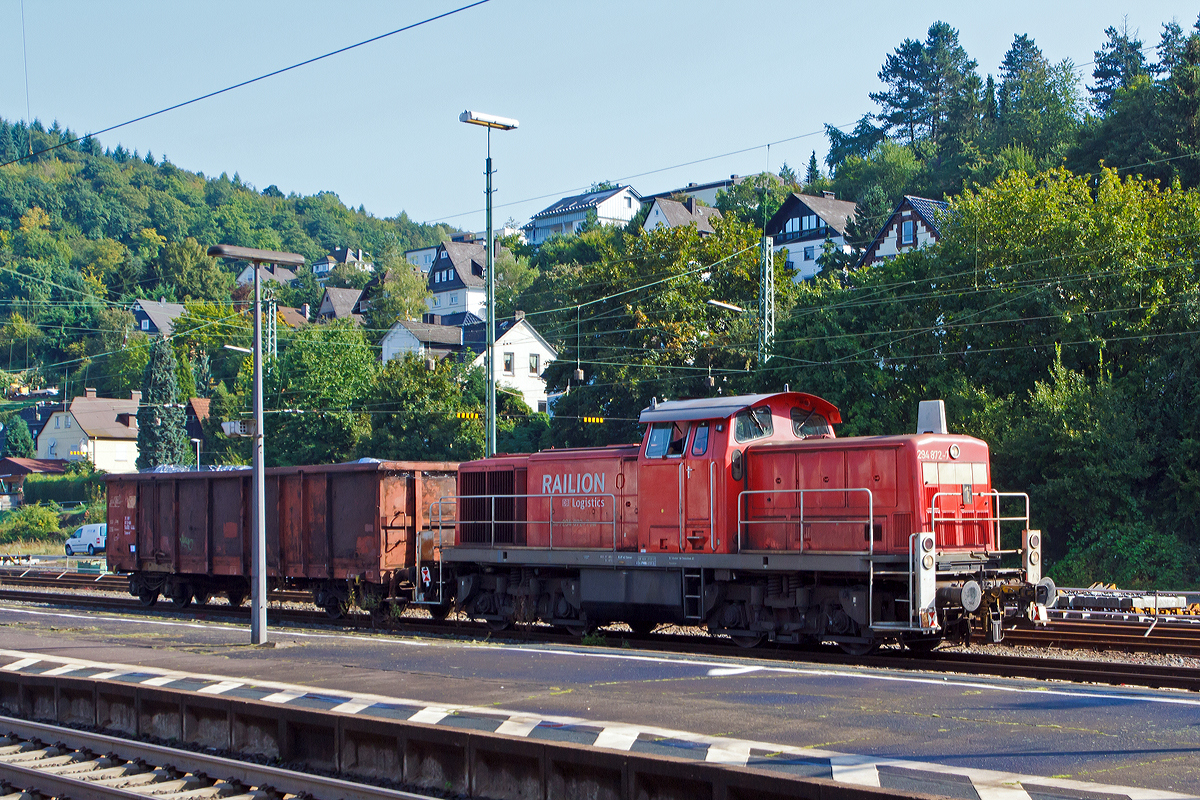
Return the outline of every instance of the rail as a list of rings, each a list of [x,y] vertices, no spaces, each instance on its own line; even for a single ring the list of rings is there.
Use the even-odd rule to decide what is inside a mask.
[[[1000,531],[1002,523],[1013,522],[1021,522],[1026,530],[1030,525],[1030,500],[1027,493],[1005,493],[994,491],[978,492],[974,495],[989,497],[988,517],[972,517],[950,516],[950,511],[939,507],[939,498],[948,497],[962,500],[964,495],[956,492],[936,492],[931,499],[929,511],[932,528],[936,534],[939,525],[962,524],[986,524],[992,526],[998,550],[986,550],[988,554],[997,555],[1020,553],[1021,549],[1007,550],[1001,549]],[[1004,498],[1018,498],[1024,501],[1024,516],[1001,516],[1000,503]]]
[[[743,490],[738,497],[738,552],[804,553],[805,525],[866,525],[868,545],[866,550],[836,551],[874,556],[874,534],[873,493],[868,488],[841,488],[837,489],[791,489],[769,490]],[[867,515],[865,519],[847,517],[805,518],[805,494],[828,494],[832,493],[844,494],[865,493],[867,497]],[[742,549],[743,534],[749,532],[747,527],[756,524],[765,525],[798,524],[798,549],[772,548],[768,550]],[[750,497],[756,495],[782,495],[798,494],[798,517],[775,517],[767,519],[748,519]]]

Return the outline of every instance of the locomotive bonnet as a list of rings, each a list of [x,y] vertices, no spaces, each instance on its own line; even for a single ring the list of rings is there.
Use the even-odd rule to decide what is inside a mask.
[[[1028,496],[1002,493],[992,487],[988,445],[980,439],[948,433],[938,420],[918,434],[837,438],[832,427],[842,421],[837,407],[809,393],[789,392],[656,402],[640,414],[644,429],[641,444],[548,450],[533,454],[501,455],[459,465],[457,495],[439,499],[429,510],[437,544],[420,552],[437,562],[421,589],[420,602],[453,603],[499,630],[515,622],[539,620],[580,632],[602,622],[625,621],[638,631],[662,623],[701,625],[750,647],[766,638],[777,642],[834,641],[859,654],[891,638],[915,647],[934,647],[944,636],[968,636],[972,619],[986,614],[998,628],[1005,617],[1038,618],[1037,602],[1054,593],[1040,575],[1040,534],[1030,530]]]

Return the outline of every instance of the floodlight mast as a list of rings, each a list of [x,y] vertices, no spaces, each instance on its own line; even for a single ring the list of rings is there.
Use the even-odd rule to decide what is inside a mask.
[[[486,292],[485,351],[485,367],[487,375],[487,399],[485,434],[485,455],[489,457],[496,453],[496,374],[495,351],[496,319],[495,308],[494,256],[495,252],[492,212],[493,208],[492,197],[492,162],[490,152],[490,134],[492,129],[503,130],[514,130],[520,125],[517,120],[466,110],[459,115],[460,122],[482,126],[487,129],[487,156],[485,164],[486,184],[486,223],[487,227],[485,288]]]

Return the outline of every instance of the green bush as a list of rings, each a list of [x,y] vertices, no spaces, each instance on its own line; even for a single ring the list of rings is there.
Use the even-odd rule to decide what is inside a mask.
[[[105,487],[101,474],[76,472],[62,475],[33,474],[27,477],[24,483],[24,502],[29,503],[53,502],[58,503],[84,503],[89,501],[89,494],[94,496],[97,490],[102,494]]]
[[[5,544],[20,540],[33,541],[49,539],[60,535],[59,510],[57,504],[28,503],[0,517],[0,543]]]

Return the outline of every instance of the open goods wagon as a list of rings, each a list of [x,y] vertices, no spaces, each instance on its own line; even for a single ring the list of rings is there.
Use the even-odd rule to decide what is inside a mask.
[[[266,559],[269,588],[312,591],[315,602],[337,616],[352,600],[373,607],[381,601],[410,599],[421,531],[428,529],[430,502],[455,493],[457,464],[444,462],[363,462],[341,464],[274,468],[265,472]],[[250,591],[253,483],[251,469],[107,475],[108,569],[129,575],[130,593],[152,606],[162,594],[181,606],[223,593],[234,606],[242,603]]]

